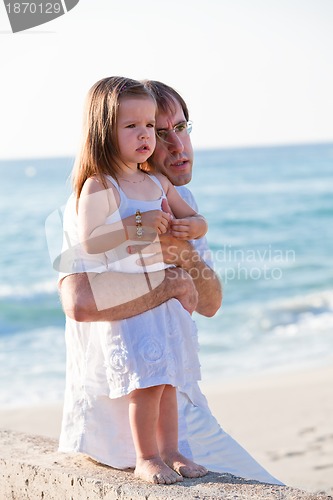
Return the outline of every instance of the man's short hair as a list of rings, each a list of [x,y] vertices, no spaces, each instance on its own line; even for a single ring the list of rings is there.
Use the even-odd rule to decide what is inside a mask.
[[[161,82],[152,80],[144,80],[142,83],[152,92],[155,98],[159,110],[165,113],[175,113],[175,101],[178,101],[183,110],[186,121],[190,120],[189,119],[189,113],[188,108],[184,100],[181,96],[176,90],[169,86]]]

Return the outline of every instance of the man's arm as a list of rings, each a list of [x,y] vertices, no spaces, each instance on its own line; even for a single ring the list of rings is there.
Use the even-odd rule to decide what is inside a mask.
[[[188,250],[188,256],[182,264],[182,268],[188,272],[192,279],[198,293],[198,303],[195,311],[200,314],[209,317],[214,316],[222,304],[222,287],[217,275],[200,257],[198,253],[187,240],[185,243]]]
[[[96,273],[81,273],[68,275],[60,281],[59,289],[63,308],[66,315],[77,321],[113,321],[131,317],[151,309],[172,298],[178,299],[186,310],[192,313],[196,308],[198,297],[197,291],[189,274],[180,268],[172,268],[148,274],[151,290],[149,291],[147,283],[141,274],[130,274],[112,272]]]
[[[190,242],[176,238],[168,234],[159,235],[159,242],[153,243],[142,250],[142,253],[153,253],[153,256],[149,256],[144,259],[146,265],[163,261],[168,264],[173,264],[185,270],[191,277],[198,293],[198,303],[195,311],[205,316],[210,317],[214,315],[220,307],[222,302],[222,288],[217,275],[204,261],[193,247]],[[131,253],[135,253],[140,247],[132,245],[129,249]]]

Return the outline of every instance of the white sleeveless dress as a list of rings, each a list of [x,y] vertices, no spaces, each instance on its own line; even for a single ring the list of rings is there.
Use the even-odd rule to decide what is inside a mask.
[[[111,399],[109,395],[114,386],[110,371],[117,373],[127,370],[125,362],[122,366],[122,359],[112,347],[110,324],[78,322],[66,316],[66,384],[61,432],[59,443],[59,451],[72,453],[76,452],[83,453],[103,464],[122,469],[135,466],[135,450],[129,423],[129,395]],[[179,438],[179,448],[182,454],[213,471],[232,474],[236,476],[273,484],[283,484],[262,467],[249,453],[222,428],[212,414],[205,397],[202,393],[197,380],[177,387]],[[86,253],[79,243],[75,197],[71,195],[65,208],[63,226],[64,236],[62,254],[68,257],[64,262],[63,270],[59,275],[60,280],[69,274],[88,272],[99,273],[110,267],[110,260],[105,254],[91,255]],[[164,316],[172,321],[175,316],[178,325],[180,318],[187,317],[178,301],[169,301]],[[211,267],[213,266],[206,238],[191,241],[194,247],[204,261]],[[157,350],[143,347],[144,356],[153,363],[147,363],[147,368],[151,366],[156,378]],[[194,210],[198,210],[193,195],[184,185],[176,188],[180,194]],[[179,343],[183,332],[179,331],[177,339],[172,336],[165,341],[170,349],[174,343]],[[157,321],[161,314],[151,315],[151,321],[159,326],[155,335],[166,329]],[[132,323],[126,319],[128,327],[134,326],[137,316]],[[196,378],[193,373],[185,378]],[[170,373],[172,364],[168,363],[168,369]],[[145,338],[150,339],[146,331]]]
[[[135,389],[167,384],[177,387],[183,386],[200,379],[200,366],[198,356],[197,328],[191,316],[183,307],[177,299],[171,299],[157,307],[128,319],[110,322],[96,322],[91,325],[93,334],[98,336],[103,347],[107,381],[109,389],[108,394],[110,398],[117,398],[127,395]],[[111,224],[134,214],[139,209],[142,213],[151,210],[161,209],[161,204],[165,194],[159,180],[151,174],[150,179],[156,183],[161,190],[161,195],[157,200],[145,201],[128,198],[112,177],[108,177],[119,192],[120,200],[119,208],[105,222]],[[143,267],[137,264],[138,255],[130,255],[120,260],[115,258],[117,252],[111,251],[106,253],[108,270],[128,273],[132,272],[141,273],[161,269],[161,264]],[[130,242],[126,241],[123,245],[128,246]]]

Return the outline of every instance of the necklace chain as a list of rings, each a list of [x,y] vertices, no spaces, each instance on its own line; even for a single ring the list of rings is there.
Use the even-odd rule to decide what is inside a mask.
[[[120,177],[119,179],[123,180],[130,183],[141,183],[145,181],[146,176],[143,172],[143,179],[138,181],[133,181]]]

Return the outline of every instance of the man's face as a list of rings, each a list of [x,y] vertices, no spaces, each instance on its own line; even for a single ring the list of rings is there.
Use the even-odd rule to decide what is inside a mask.
[[[177,125],[186,122],[183,110],[178,101],[175,101],[175,113],[162,113],[158,111],[156,117],[156,131],[162,130],[168,132],[165,140],[157,138],[155,150],[151,158],[152,163],[156,169],[168,177],[171,183],[177,186],[185,185],[190,182],[192,176],[193,154],[193,150],[189,134],[186,131],[178,133],[172,129]]]

